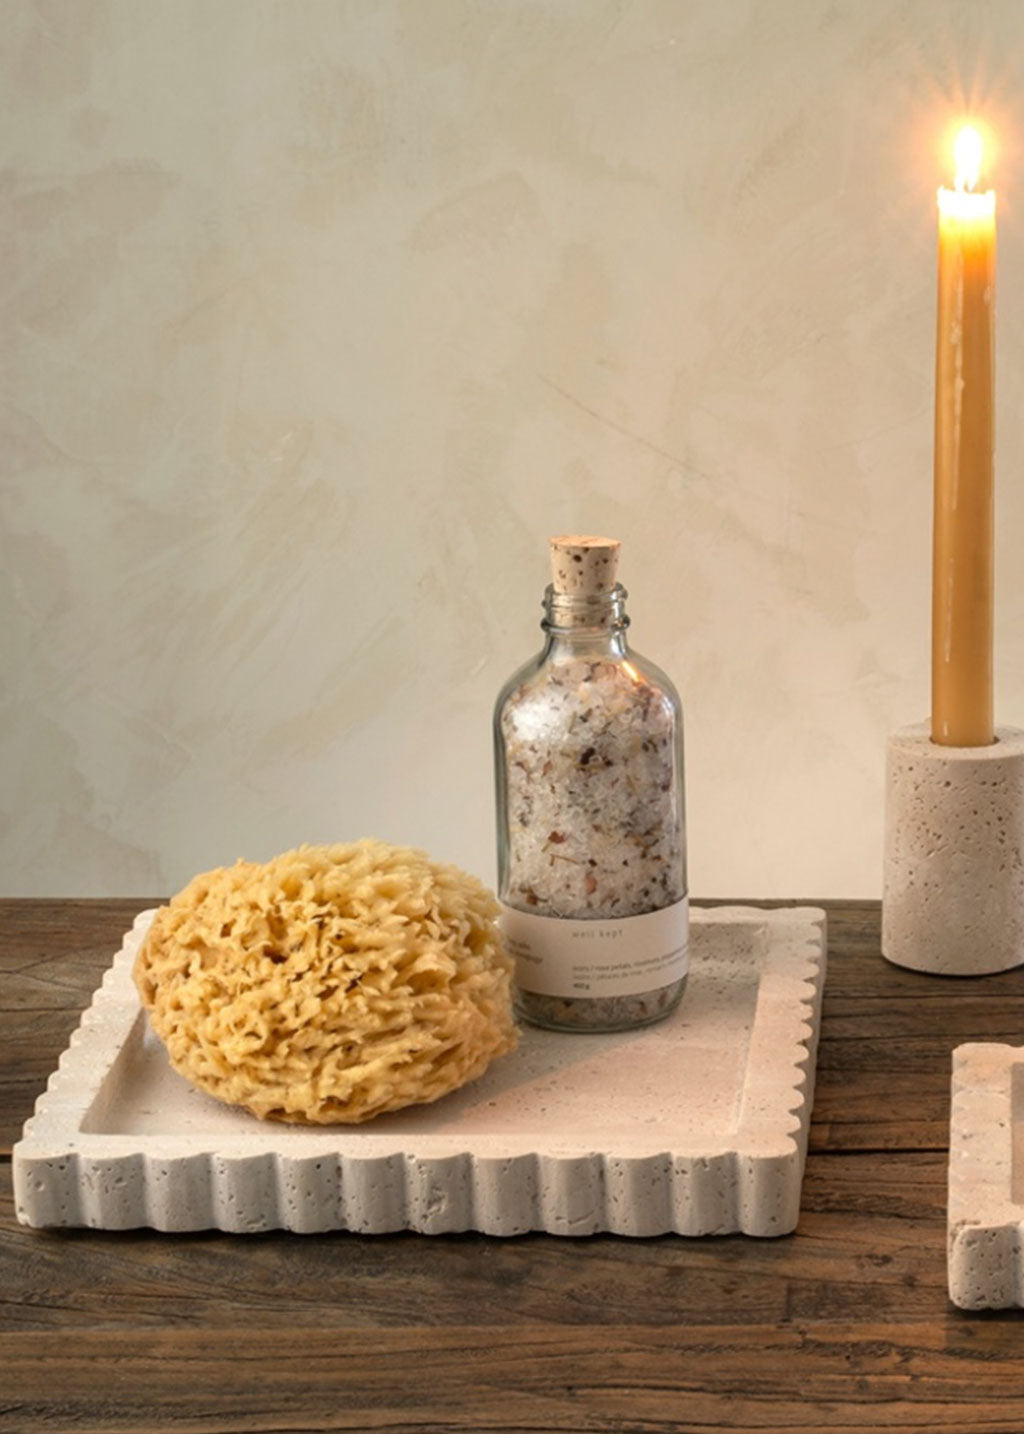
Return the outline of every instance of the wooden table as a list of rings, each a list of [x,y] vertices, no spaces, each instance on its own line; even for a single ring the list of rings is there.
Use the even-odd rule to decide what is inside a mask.
[[[945,1197],[950,1051],[960,1040],[1024,1040],[1024,972],[956,981],[897,971],[880,959],[877,903],[827,902],[831,947],[814,1112],[799,1229],[781,1240],[525,1236],[507,1240],[476,1236],[256,1236],[29,1231],[14,1221],[10,1149],[133,914],[153,901],[0,901],[0,1431],[85,1431],[264,1431],[516,1431],[806,1431],[905,1430],[1019,1434],[1024,1428],[1024,1325],[1018,1312],[964,1315],[946,1300]]]

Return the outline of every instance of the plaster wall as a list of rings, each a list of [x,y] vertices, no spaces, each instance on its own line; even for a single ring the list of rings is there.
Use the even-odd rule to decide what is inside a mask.
[[[950,125],[971,107],[996,130],[991,176],[999,192],[996,720],[1024,726],[1024,484],[1023,21],[1018,1],[851,3],[631,0],[378,0],[374,3],[262,0],[4,0],[1,51],[0,604],[0,883],[5,894],[162,894],[207,866],[365,834],[420,845],[493,881],[490,705],[505,676],[537,647],[548,534],[575,529],[620,537],[636,647],[673,675],[686,705],[691,888],[697,896],[878,896],[880,892],[885,734],[927,714],[936,185],[948,178]]]

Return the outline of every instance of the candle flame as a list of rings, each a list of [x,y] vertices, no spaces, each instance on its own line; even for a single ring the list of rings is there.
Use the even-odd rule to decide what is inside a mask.
[[[983,146],[981,135],[973,126],[965,126],[959,131],[954,144],[954,157],[956,165],[955,185],[957,190],[973,192],[979,179]]]

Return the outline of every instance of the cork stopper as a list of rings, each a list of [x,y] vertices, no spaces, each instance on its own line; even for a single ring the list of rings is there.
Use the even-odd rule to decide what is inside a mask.
[[[550,539],[553,589],[555,593],[579,597],[597,597],[612,591],[615,587],[620,544],[618,540],[599,536],[563,535]]]

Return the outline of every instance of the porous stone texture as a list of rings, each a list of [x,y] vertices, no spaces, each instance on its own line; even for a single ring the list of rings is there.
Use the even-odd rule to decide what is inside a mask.
[[[995,1043],[972,1043],[955,1048],[953,1055],[948,1192],[947,1261],[949,1296],[954,1303],[964,1309],[1001,1308],[1024,1305],[1024,1052],[1024,1048]]]
[[[17,1218],[28,1225],[254,1232],[269,1230],[445,1233],[473,1229],[503,1237],[536,1229],[562,1235],[787,1234],[798,1220],[825,967],[825,916],[820,909],[725,907],[692,912],[690,985],[684,1005],[665,1022],[641,1031],[585,1036],[527,1029],[518,1048],[476,1082],[429,1106],[411,1107],[357,1128],[288,1126],[262,1122],[189,1086],[171,1067],[139,1006],[130,968],[153,913],[143,913],[114,960],[13,1153]]]
[[[882,952],[889,962],[916,970],[947,975],[979,975],[1006,970],[1024,962],[1024,731],[997,727],[995,743],[985,747],[951,748],[932,743],[927,724],[916,724],[890,736],[887,748],[885,853],[882,917]]]

